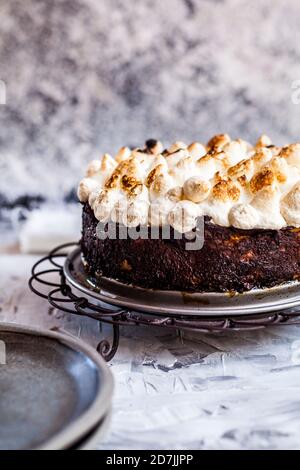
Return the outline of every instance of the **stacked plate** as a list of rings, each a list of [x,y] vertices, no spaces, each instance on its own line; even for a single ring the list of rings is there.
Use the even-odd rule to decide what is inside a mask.
[[[78,339],[57,333],[10,324],[0,324],[0,450],[5,449],[19,450],[24,449],[69,449],[73,448],[90,449],[95,447],[107,429],[109,423],[113,389],[113,379],[108,367],[97,352]]]

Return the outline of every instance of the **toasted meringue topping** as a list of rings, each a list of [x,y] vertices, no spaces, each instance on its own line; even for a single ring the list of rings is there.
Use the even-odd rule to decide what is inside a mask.
[[[179,150],[188,148],[187,147],[187,146],[184,142],[180,141],[177,141],[168,148],[168,153],[171,154],[177,152]]]
[[[146,225],[148,222],[148,218],[149,206],[148,202],[144,201],[135,201],[131,202],[123,213],[122,222],[125,226],[132,227],[136,227],[140,225]]]
[[[296,143],[281,149],[279,156],[285,158],[288,164],[294,166],[298,168],[300,168],[300,143]]]
[[[229,220],[230,224],[237,228],[244,229],[251,229],[257,226],[259,222],[259,215],[257,211],[254,207],[249,204],[239,204],[231,208],[229,215]]]
[[[248,181],[253,173],[253,170],[254,164],[252,159],[245,159],[233,166],[228,169],[228,175],[229,177],[238,179],[241,177],[245,176]]]
[[[263,134],[264,135],[261,135],[257,141],[255,146],[258,147],[267,147],[272,145],[272,141],[271,140],[267,135]]]
[[[297,183],[292,189],[284,198],[281,205],[281,212],[286,221],[289,225],[296,226],[300,226],[300,183]]]
[[[209,140],[207,144],[207,148],[210,150],[219,151],[227,144],[230,143],[231,140],[228,134],[220,134],[215,136],[214,136]]]
[[[80,183],[78,189],[78,197],[81,202],[87,202],[91,193],[101,189],[101,185],[95,180],[91,178],[84,178]]]
[[[234,184],[231,180],[222,180],[214,186],[213,191],[213,197],[217,200],[219,200],[223,202],[232,201],[236,202],[239,200],[240,196],[240,190],[238,186]]]
[[[107,222],[110,218],[112,209],[113,209],[115,203],[116,203],[118,196],[116,191],[112,191],[102,190],[99,194],[94,203],[94,209],[95,217],[101,222]]]
[[[89,164],[86,171],[86,177],[89,178],[94,176],[101,172],[101,161],[99,160],[92,160]]]
[[[188,151],[191,157],[198,159],[206,155],[207,151],[206,147],[198,142],[194,142],[188,146]]]
[[[160,164],[159,164],[153,168],[148,174],[145,182],[147,187],[150,187],[157,177],[162,174],[164,167],[164,165]]]
[[[199,177],[192,177],[187,180],[184,184],[184,195],[186,199],[191,201],[195,203],[198,203],[205,200],[207,197],[211,189],[211,184],[209,180],[207,181],[203,180]]]
[[[256,149],[255,153],[253,154],[251,159],[253,162],[257,170],[262,167],[273,158],[273,154],[271,149],[263,148],[259,148],[261,149]]]
[[[275,174],[273,170],[267,167],[264,167],[260,172],[253,176],[253,177],[250,182],[250,188],[253,193],[255,193],[267,187],[272,185],[275,182],[276,178]]]
[[[172,201],[177,202],[183,199],[184,193],[183,188],[180,186],[176,186],[171,189],[166,193],[166,197]]]
[[[151,139],[147,141],[145,147],[131,150],[127,147],[121,147],[114,160],[109,154],[103,155],[102,159],[92,161],[87,168],[86,177],[79,183],[78,196],[81,202],[88,202],[94,211],[96,218],[102,222],[110,220],[118,221],[132,227],[143,224],[158,225],[170,224],[178,231],[191,231],[196,225],[196,219],[201,215],[208,215],[213,223],[245,229],[260,228],[277,229],[290,225],[300,228],[300,142],[282,148],[274,146],[268,136],[262,134],[253,148],[243,139],[232,140],[226,133],[212,137],[206,146],[199,142],[194,142],[188,145],[178,140],[165,151],[161,142]]]
[[[127,147],[121,147],[115,157],[115,160],[119,163],[123,161],[128,159],[131,155],[131,150]]]
[[[161,196],[164,196],[171,188],[175,186],[174,181],[174,180],[170,175],[166,173],[166,174],[162,173],[157,176],[154,180],[150,187],[150,196],[151,200],[153,200]]]
[[[168,217],[168,221],[171,226],[180,233],[184,233],[189,232],[195,228],[197,224],[197,218],[199,215],[199,209],[197,205],[190,201],[179,201],[169,213]]]
[[[154,155],[158,155],[162,153],[163,151],[163,146],[161,142],[153,139],[148,139],[145,144],[148,152]]]

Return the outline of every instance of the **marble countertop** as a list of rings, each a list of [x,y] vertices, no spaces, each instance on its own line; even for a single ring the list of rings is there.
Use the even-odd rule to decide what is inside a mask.
[[[111,429],[105,440],[98,445],[100,449],[300,449],[300,433],[300,326],[282,326],[249,332],[225,332],[218,334],[186,333],[181,337],[160,328],[127,327],[122,329],[119,351],[110,364],[116,382]],[[94,346],[103,338],[111,335],[110,327],[106,326],[101,329],[96,321],[77,317],[52,309],[44,300],[32,295],[27,286],[30,269],[37,256],[2,254],[0,258],[0,321],[14,322],[41,326],[77,336]]]

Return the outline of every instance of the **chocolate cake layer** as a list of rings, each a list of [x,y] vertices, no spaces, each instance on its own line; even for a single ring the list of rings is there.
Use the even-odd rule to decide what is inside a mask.
[[[101,275],[142,287],[167,290],[220,292],[231,291],[243,292],[255,288],[264,288],[300,278],[300,229],[288,227],[280,230],[243,230],[230,227],[222,227],[205,220],[203,248],[194,252],[185,249],[186,239],[175,239],[172,235],[170,240],[133,239],[101,240],[97,237],[96,230],[98,222],[90,205],[86,202],[83,206],[83,222],[81,246],[87,269],[91,275]]]

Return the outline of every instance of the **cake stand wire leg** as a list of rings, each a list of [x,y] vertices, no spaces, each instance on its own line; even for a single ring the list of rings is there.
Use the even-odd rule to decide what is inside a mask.
[[[118,349],[119,345],[120,332],[120,328],[118,324],[114,323],[113,326],[113,339],[111,344],[107,339],[102,340],[97,346],[97,350],[104,360],[107,362],[111,361],[115,355]]]
[[[182,345],[184,342],[184,333],[182,329],[176,329],[176,334],[179,339]]]

